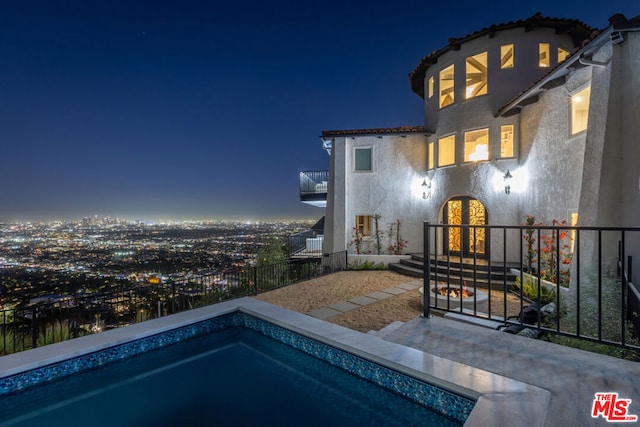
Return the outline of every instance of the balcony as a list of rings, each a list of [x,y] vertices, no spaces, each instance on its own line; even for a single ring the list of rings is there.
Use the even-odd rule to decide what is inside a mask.
[[[314,206],[321,207],[326,207],[328,180],[328,171],[307,171],[305,172],[300,172],[299,178],[300,186],[300,200],[304,203]]]

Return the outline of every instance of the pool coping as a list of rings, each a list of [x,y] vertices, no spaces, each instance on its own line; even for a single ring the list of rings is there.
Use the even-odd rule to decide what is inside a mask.
[[[550,391],[411,348],[387,341],[260,301],[252,298],[241,298],[140,323],[124,328],[116,329],[19,353],[0,357],[0,379],[95,352],[223,315],[239,311],[385,366],[461,395],[478,400],[464,426],[506,425],[519,426],[529,426],[544,425],[550,400]]]

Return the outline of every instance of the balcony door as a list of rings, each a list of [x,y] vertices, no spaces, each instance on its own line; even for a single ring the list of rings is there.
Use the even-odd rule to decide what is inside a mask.
[[[455,197],[448,200],[443,207],[443,222],[452,226],[445,229],[444,238],[444,247],[448,249],[451,254],[463,257],[486,257],[488,251],[487,242],[486,229],[482,227],[472,227],[474,226],[487,224],[487,213],[484,205],[476,199],[468,197]],[[469,225],[469,227],[455,227],[461,225]]]

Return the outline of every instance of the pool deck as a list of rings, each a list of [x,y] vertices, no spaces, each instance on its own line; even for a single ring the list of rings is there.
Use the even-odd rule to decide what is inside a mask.
[[[465,424],[466,427],[507,426],[542,426],[549,403],[550,393],[540,388],[477,368],[450,360],[419,350],[385,340],[373,335],[365,334],[323,321],[310,316],[288,310],[251,298],[242,298],[176,314],[109,331],[6,356],[0,357],[0,379],[32,370],[73,357],[82,357],[96,351],[174,329],[238,310],[312,338],[435,385],[477,400],[475,406]]]
[[[597,426],[612,425],[601,417],[593,419],[591,413],[595,392],[617,392],[620,398],[633,400],[628,410],[630,415],[640,415],[640,363],[634,362],[574,349],[547,342],[514,335],[445,318],[434,317],[430,318],[417,318],[395,329],[382,339],[427,352],[433,355],[508,377],[550,391],[550,402],[543,426],[548,427],[563,426]]]
[[[549,343],[517,336],[444,318],[416,318],[392,330],[382,331],[375,335],[365,334],[250,298],[242,298],[149,321],[0,358],[0,378],[108,347],[173,329],[237,310],[242,311],[276,324],[437,385],[476,399],[477,403],[464,426],[538,426],[611,425],[602,418],[590,418],[595,392],[617,392],[620,398],[633,399],[628,412],[634,415],[640,414],[640,386],[634,382],[640,378],[640,364],[572,349]]]
[[[603,417],[592,419],[591,414],[595,393],[606,392],[617,392],[620,399],[632,399],[628,415],[640,415],[640,363],[570,348],[556,344],[514,335],[458,320],[433,316],[429,318],[418,317],[405,324],[393,325],[374,334],[381,339],[419,350],[432,355],[490,372],[544,389],[550,393],[550,403],[545,417],[532,419],[530,425],[539,425],[547,427],[617,425],[606,421]],[[335,303],[333,306],[316,310],[307,314],[322,319],[327,319],[333,315],[359,308]],[[415,280],[386,291],[386,298],[390,298],[403,291],[414,289],[421,286],[422,280]],[[357,304],[358,297],[349,301]],[[617,424],[630,425],[626,422]]]

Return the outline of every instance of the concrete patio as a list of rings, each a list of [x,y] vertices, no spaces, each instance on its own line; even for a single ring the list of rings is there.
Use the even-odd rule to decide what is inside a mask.
[[[430,318],[418,317],[406,323],[396,322],[379,331],[370,333],[384,340],[412,348],[453,361],[494,373],[545,389],[552,394],[544,426],[549,427],[613,425],[602,417],[592,418],[591,414],[595,393],[604,392],[617,392],[620,398],[633,400],[628,410],[630,415],[640,415],[640,363],[620,359],[575,349],[544,341],[514,335],[453,319],[434,316]],[[340,312],[357,309],[356,298],[348,302],[317,310],[308,314],[314,317],[325,319]],[[409,289],[420,285],[420,281],[411,281],[404,286],[400,285],[396,289]],[[393,292],[386,292],[385,298],[393,298]],[[370,304],[376,301],[363,300]]]

